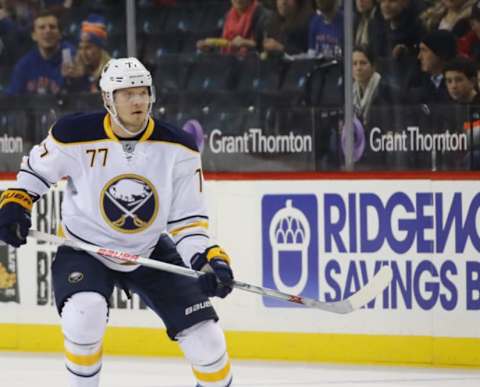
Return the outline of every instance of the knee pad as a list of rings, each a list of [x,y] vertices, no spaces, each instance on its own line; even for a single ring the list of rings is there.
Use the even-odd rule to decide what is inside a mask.
[[[99,375],[102,363],[102,344],[108,316],[108,306],[104,297],[98,293],[92,292],[81,292],[75,294],[65,303],[61,313],[62,327],[64,335],[65,355],[65,364],[69,374],[69,385],[72,387],[98,387],[99,379]]]
[[[98,293],[92,292],[80,292],[69,298],[63,307],[61,314],[62,328],[66,339],[75,343],[82,344],[91,344],[96,343],[102,340],[106,327],[108,316],[108,306],[104,297]]]
[[[176,337],[186,358],[191,364],[199,386],[206,387],[225,387],[230,385],[232,380],[231,367],[229,357],[226,348],[225,338],[222,330],[218,324],[212,320],[208,320],[195,325],[179,333]]]

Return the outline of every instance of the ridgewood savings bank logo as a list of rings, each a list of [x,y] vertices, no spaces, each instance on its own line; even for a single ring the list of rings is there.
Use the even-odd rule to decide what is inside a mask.
[[[262,200],[262,232],[263,254],[263,286],[276,289],[286,293],[314,298],[318,298],[318,260],[317,199],[315,195],[265,195]],[[299,306],[268,298],[264,298],[264,305],[272,307],[297,307]]]

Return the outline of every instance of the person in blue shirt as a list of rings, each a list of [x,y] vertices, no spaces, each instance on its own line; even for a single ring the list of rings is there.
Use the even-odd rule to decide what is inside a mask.
[[[310,22],[308,52],[310,56],[327,59],[341,58],[343,50],[343,13],[340,8],[339,0],[316,0],[317,13],[312,18]]]
[[[15,66],[12,74],[10,84],[4,92],[9,95],[36,94],[42,95],[51,94],[58,94],[62,89],[64,82],[64,78],[61,73],[62,58],[69,58],[73,57],[75,51],[74,46],[66,42],[61,42],[61,33],[58,18],[53,12],[45,11],[38,14],[38,16],[34,19],[31,36],[36,45],[19,60]]]

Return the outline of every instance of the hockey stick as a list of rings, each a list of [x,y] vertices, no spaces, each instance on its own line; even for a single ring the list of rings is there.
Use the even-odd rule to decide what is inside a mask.
[[[372,300],[382,292],[389,284],[392,278],[392,272],[389,266],[383,266],[370,281],[367,285],[345,300],[333,302],[324,302],[317,300],[300,296],[292,295],[275,290],[246,283],[240,281],[234,280],[232,284],[234,288],[257,294],[274,298],[289,302],[300,304],[305,306],[339,314],[346,314],[355,311]],[[132,262],[144,266],[190,277],[197,278],[204,273],[184,267],[178,266],[128,253],[101,247],[78,241],[73,241],[50,234],[34,230],[30,230],[28,235],[32,238],[52,243],[58,245],[63,245],[109,257],[119,259],[128,262]]]

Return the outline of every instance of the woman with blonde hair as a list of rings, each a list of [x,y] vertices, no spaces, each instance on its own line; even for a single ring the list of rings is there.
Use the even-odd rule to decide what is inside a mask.
[[[430,32],[436,29],[442,29],[450,31],[457,37],[460,37],[466,34],[470,28],[469,22],[472,6],[475,4],[476,0],[439,0],[437,3],[426,9],[420,16],[420,20],[428,32]]]
[[[110,56],[105,48],[107,38],[106,25],[103,17],[96,15],[90,15],[82,24],[78,49],[76,56],[73,60],[63,57],[62,72],[66,80],[66,89],[70,92],[82,92],[99,93],[98,82],[104,65],[110,60]]]

